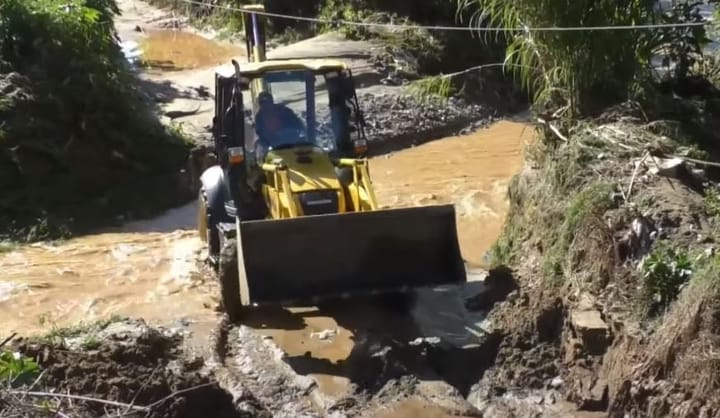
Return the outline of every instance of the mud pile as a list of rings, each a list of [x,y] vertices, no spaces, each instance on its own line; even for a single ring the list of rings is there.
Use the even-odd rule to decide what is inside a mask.
[[[88,333],[84,332],[70,337],[45,339],[41,341],[16,342],[14,350],[38,362],[41,373],[34,383],[0,395],[3,411],[28,412],[47,399],[57,410],[73,416],[102,416],[110,411],[138,416],[169,417],[194,417],[198,416],[231,417],[248,416],[236,411],[232,395],[220,387],[211,374],[204,369],[204,359],[188,359],[183,356],[180,344],[182,338],[169,332],[150,328],[142,322],[124,321],[110,324],[105,328]],[[30,390],[34,395],[20,396],[26,390]]]

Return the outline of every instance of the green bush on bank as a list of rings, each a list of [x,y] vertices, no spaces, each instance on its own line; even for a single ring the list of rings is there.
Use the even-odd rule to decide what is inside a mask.
[[[481,22],[505,29],[509,42],[505,58],[524,86],[533,93],[535,105],[541,109],[567,107],[571,116],[600,112],[604,107],[630,98],[637,87],[648,81],[650,74],[649,63],[654,53],[663,52],[678,63],[671,75],[678,80],[687,77],[708,41],[705,26],[643,30],[552,31],[526,31],[518,33],[517,28],[613,26],[698,22],[701,18],[700,13],[684,2],[674,2],[672,10],[659,12],[654,1],[579,0],[571,2],[552,0],[458,0],[462,7],[479,7],[484,13],[476,15],[475,23]]]
[[[189,145],[181,138],[168,132],[153,115],[140,93],[116,41],[113,18],[119,12],[115,0],[0,0],[0,92],[3,98],[0,104],[0,215],[1,235],[7,235],[27,222],[33,223],[59,212],[67,205],[79,205],[95,216],[123,213],[123,209],[137,203],[118,196],[114,191],[124,188],[127,196],[137,195],[148,182],[143,180],[177,172],[184,163]],[[53,235],[52,228],[38,235]],[[77,212],[69,210],[61,218]]]

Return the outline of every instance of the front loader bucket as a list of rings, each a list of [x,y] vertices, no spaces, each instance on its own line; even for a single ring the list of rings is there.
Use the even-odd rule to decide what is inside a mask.
[[[458,242],[454,207],[449,205],[330,215],[311,216],[289,219],[240,222],[239,266],[241,285],[241,298],[243,305],[256,304],[291,304],[310,305],[323,299],[391,291],[402,291],[417,287],[465,283],[466,273]]]

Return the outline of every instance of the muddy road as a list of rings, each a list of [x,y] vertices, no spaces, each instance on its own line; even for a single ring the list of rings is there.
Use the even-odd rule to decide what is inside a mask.
[[[328,35],[271,51],[270,55],[289,57],[318,49],[348,60],[365,83],[360,89],[361,100],[367,98],[366,110],[391,108],[370,122],[376,133],[418,145],[389,151],[372,158],[370,164],[380,204],[389,207],[450,203],[456,204],[461,250],[470,270],[468,286],[419,290],[406,311],[378,305],[375,301],[358,300],[350,306],[329,306],[255,311],[240,324],[227,324],[218,309],[218,289],[213,276],[203,264],[204,250],[195,230],[197,209],[194,204],[168,211],[165,215],[63,242],[31,245],[0,255],[0,335],[45,333],[52,329],[95,321],[115,315],[146,320],[149,325],[166,327],[183,336],[183,351],[205,359],[206,366],[248,412],[290,417],[309,416],[480,416],[476,408],[466,400],[485,368],[484,359],[498,344],[483,332],[483,306],[469,311],[465,302],[484,292],[484,255],[500,233],[508,207],[506,192],[510,179],[522,167],[524,145],[532,138],[532,128],[519,121],[505,120],[490,124],[492,118],[455,119],[446,137],[438,139],[438,129],[455,115],[482,114],[483,108],[424,109],[432,115],[413,115],[413,106],[397,105],[398,88],[377,85],[367,62],[368,44],[343,41]],[[157,102],[167,121],[179,122],[190,135],[207,140],[212,108],[210,89],[214,67],[244,54],[236,45],[220,42],[189,28],[167,29],[179,25],[176,16],[138,1],[118,1],[124,13],[117,21],[120,36],[129,50],[135,48],[148,66],[138,70],[150,97]],[[475,126],[468,135],[455,136],[451,132]],[[253,402],[242,404],[245,392],[252,394]],[[179,117],[174,112],[193,109]],[[408,131],[414,125],[428,128]]]

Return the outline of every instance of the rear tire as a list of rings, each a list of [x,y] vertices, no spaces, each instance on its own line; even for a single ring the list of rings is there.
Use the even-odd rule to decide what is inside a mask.
[[[242,303],[240,297],[240,291],[237,250],[237,241],[234,237],[230,239],[225,239],[222,246],[219,257],[218,270],[218,277],[221,290],[222,306],[231,321],[235,322],[240,319],[242,310]]]

